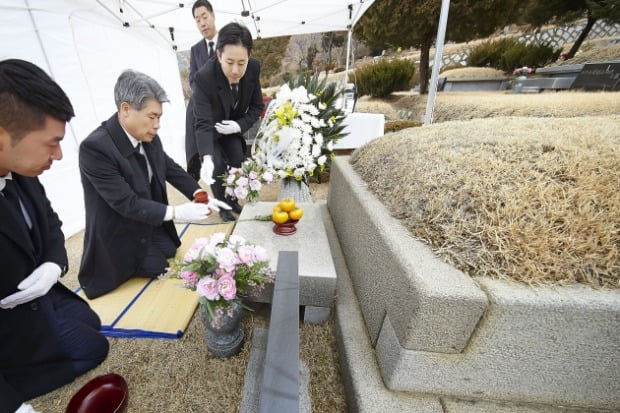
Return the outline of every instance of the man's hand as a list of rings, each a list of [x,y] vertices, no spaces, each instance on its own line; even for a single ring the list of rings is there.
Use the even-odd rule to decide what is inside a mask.
[[[29,302],[46,294],[58,280],[62,272],[61,268],[58,264],[50,262],[45,262],[38,267],[26,278],[20,282],[17,287],[19,291],[5,298],[0,301],[0,308],[7,309],[11,309],[18,305]]]
[[[38,411],[34,410],[30,404],[22,403],[20,407],[14,412],[17,413],[39,413]]]
[[[216,181],[212,177],[214,169],[214,165],[210,155],[204,155],[202,166],[200,172],[200,177],[207,185],[211,185]]]
[[[219,212],[221,208],[222,209],[227,210],[231,210],[231,208],[228,204],[213,197],[212,197],[207,204],[210,210],[214,211],[215,212]]]
[[[207,204],[199,203],[189,202],[180,205],[174,206],[173,220],[174,219],[185,221],[194,221],[199,220],[206,219],[211,212]]]
[[[241,129],[238,123],[234,121],[228,120],[224,120],[220,123],[216,123],[215,126],[216,131],[221,134],[226,135],[234,134],[242,132],[241,131]]]

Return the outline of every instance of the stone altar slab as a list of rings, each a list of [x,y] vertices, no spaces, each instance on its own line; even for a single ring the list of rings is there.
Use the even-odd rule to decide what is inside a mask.
[[[336,284],[336,272],[323,221],[319,203],[297,203],[305,211],[302,219],[296,224],[297,232],[291,235],[278,235],[273,232],[274,223],[270,221],[257,221],[254,217],[267,214],[271,215],[275,202],[258,202],[245,205],[232,233],[242,237],[250,242],[265,247],[269,253],[271,269],[276,272],[279,251],[298,251],[299,257],[299,273],[300,305],[315,307],[331,307],[335,296]],[[251,301],[270,303],[273,293],[273,289],[271,285],[258,297],[252,297]]]

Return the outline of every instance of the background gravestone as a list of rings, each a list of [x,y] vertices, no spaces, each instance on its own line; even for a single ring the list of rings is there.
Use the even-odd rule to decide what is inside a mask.
[[[594,90],[603,90],[616,91],[620,90],[620,61],[616,62],[591,64],[585,64],[583,68],[576,78],[571,88],[572,89],[583,89],[587,91]]]

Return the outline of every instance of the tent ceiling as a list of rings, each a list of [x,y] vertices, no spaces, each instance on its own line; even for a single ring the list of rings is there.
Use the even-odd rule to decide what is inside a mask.
[[[228,22],[237,21],[246,25],[251,31],[254,38],[265,38],[290,35],[346,30],[354,25],[373,2],[373,0],[211,0],[215,13],[217,26],[221,27]],[[156,31],[162,40],[177,46],[179,50],[187,50],[199,37],[191,14],[192,0],[181,4],[177,1],[157,0],[97,0],[97,5],[115,18],[119,25],[128,24],[127,29],[149,27]]]

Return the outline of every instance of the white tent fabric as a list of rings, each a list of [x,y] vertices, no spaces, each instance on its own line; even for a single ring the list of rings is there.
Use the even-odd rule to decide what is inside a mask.
[[[0,5],[0,59],[19,58],[31,61],[47,71],[64,89],[73,103],[76,115],[69,125],[62,145],[64,158],[40,177],[54,208],[60,215],[65,236],[69,236],[84,228],[84,214],[83,197],[78,166],[78,147],[80,142],[96,127],[114,112],[113,89],[117,77],[124,69],[131,68],[145,73],[156,79],[168,93],[170,103],[164,105],[164,114],[159,134],[166,150],[179,164],[184,165],[185,106],[175,49],[186,50],[200,38],[191,14],[191,1],[182,6],[178,1],[160,0],[1,0]],[[218,28],[231,21],[243,22],[252,32],[255,38],[340,30],[346,30],[354,25],[371,4],[373,0],[240,0],[212,0]]]

